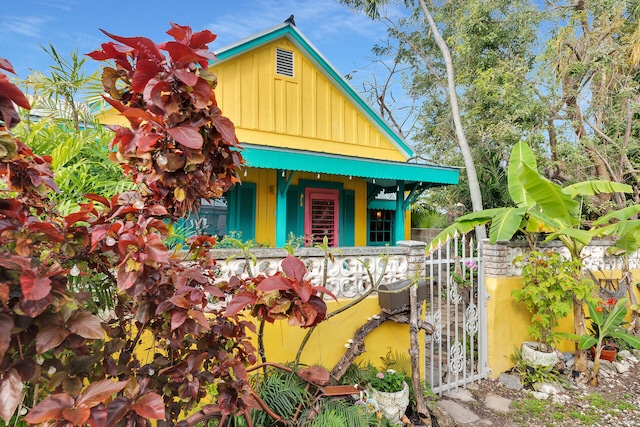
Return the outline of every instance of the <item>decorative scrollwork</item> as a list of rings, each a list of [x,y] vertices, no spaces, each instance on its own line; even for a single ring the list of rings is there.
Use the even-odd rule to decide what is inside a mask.
[[[469,335],[475,335],[478,330],[479,316],[477,306],[472,303],[466,308],[466,316],[465,329]]]
[[[450,374],[458,374],[462,371],[464,364],[464,351],[460,342],[456,342],[450,349],[449,354],[449,370]]]
[[[430,324],[434,326],[434,331],[432,335],[431,335],[434,343],[440,343],[442,338],[442,319],[441,312],[442,311],[438,310],[434,312],[429,312],[425,317],[425,321]]]

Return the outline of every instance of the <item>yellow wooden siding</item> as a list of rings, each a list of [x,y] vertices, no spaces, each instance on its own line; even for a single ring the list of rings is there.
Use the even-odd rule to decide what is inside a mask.
[[[222,112],[233,121],[240,141],[257,144],[309,150],[387,160],[405,161],[404,157],[394,144],[389,140],[294,46],[283,38],[212,67],[218,78],[217,99]],[[275,55],[276,47],[294,52],[294,78],[275,74]]]

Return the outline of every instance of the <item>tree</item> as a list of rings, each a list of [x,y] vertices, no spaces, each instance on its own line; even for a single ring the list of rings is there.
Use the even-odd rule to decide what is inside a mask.
[[[424,0],[419,0],[419,7],[427,21],[431,32],[436,44],[440,50],[446,67],[447,92],[454,124],[456,138],[464,160],[473,209],[475,211],[483,210],[482,199],[474,161],[467,139],[462,122],[458,100],[458,95],[456,89],[455,75],[450,51],[446,42],[442,36]],[[372,18],[375,19],[380,17],[379,9],[386,3],[386,0],[341,0],[341,3],[346,4],[358,9],[363,10]],[[481,226],[477,231],[479,240],[486,238],[484,229]],[[412,2],[406,1],[407,7]]]
[[[568,250],[572,260],[582,263],[581,252],[594,237],[626,234],[634,236],[640,228],[636,225],[632,228],[621,223],[611,226],[609,222],[612,218],[620,219],[634,211],[637,215],[639,206],[627,208],[616,215],[610,214],[593,223],[591,227],[587,227],[581,214],[582,200],[599,194],[626,193],[631,192],[631,187],[625,184],[606,181],[584,181],[563,188],[539,174],[533,153],[525,143],[517,143],[513,149],[509,165],[509,191],[515,207],[508,206],[490,209],[461,216],[451,225],[434,238],[427,248],[429,253],[458,233],[463,234],[469,231],[479,224],[490,224],[489,239],[491,243],[510,240],[517,234],[524,235],[531,247],[535,248],[540,234],[545,237],[544,241],[559,240]],[[585,331],[584,302],[592,297],[590,290],[576,287],[572,292],[575,335],[582,336]],[[576,362],[576,369],[584,373],[588,367],[584,349],[577,349]],[[582,267],[576,280],[587,277]]]
[[[633,186],[633,202],[640,203],[640,189],[638,185],[638,153],[639,145],[636,111],[640,100],[638,80],[638,67],[640,58],[637,47],[640,31],[637,24],[640,11],[640,5],[636,0],[613,1],[600,1],[579,0],[568,3],[549,1],[551,16],[559,21],[559,26],[554,29],[544,58],[549,70],[553,70],[558,88],[549,112],[550,135],[558,134],[554,128],[558,124],[567,124],[570,128],[580,153],[586,153],[589,161],[589,169],[568,171],[565,161],[557,161],[558,173],[576,175],[579,180],[586,176],[628,183]],[[558,143],[551,137],[550,144],[552,158],[560,159]],[[626,203],[625,198],[618,194],[613,196],[613,207],[622,208]],[[607,204],[610,198],[600,198],[601,212],[611,206]]]

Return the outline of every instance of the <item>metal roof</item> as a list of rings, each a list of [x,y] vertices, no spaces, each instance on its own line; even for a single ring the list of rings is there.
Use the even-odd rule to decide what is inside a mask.
[[[274,169],[286,171],[296,171],[357,177],[362,178],[378,186],[385,188],[395,188],[398,181],[404,181],[406,185],[418,184],[419,187],[425,188],[442,185],[454,185],[458,183],[459,175],[459,168],[393,161],[389,161],[303,150],[258,145],[246,143],[240,143],[243,148],[242,154],[246,161],[248,167]]]

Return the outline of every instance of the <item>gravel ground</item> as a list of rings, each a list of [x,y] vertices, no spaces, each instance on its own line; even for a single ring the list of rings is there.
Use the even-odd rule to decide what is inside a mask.
[[[631,356],[624,359],[618,366],[622,372],[601,370],[598,387],[573,382],[571,388],[565,387],[548,394],[534,396],[533,390],[511,390],[497,380],[484,380],[466,389],[473,399],[467,402],[461,401],[456,402],[479,417],[477,421],[453,424],[457,427],[469,427],[492,426],[500,427],[517,426],[584,426],[607,427],[611,426],[630,427],[640,426],[640,363],[636,357]],[[501,396],[511,401],[505,412],[487,407],[487,396]]]

